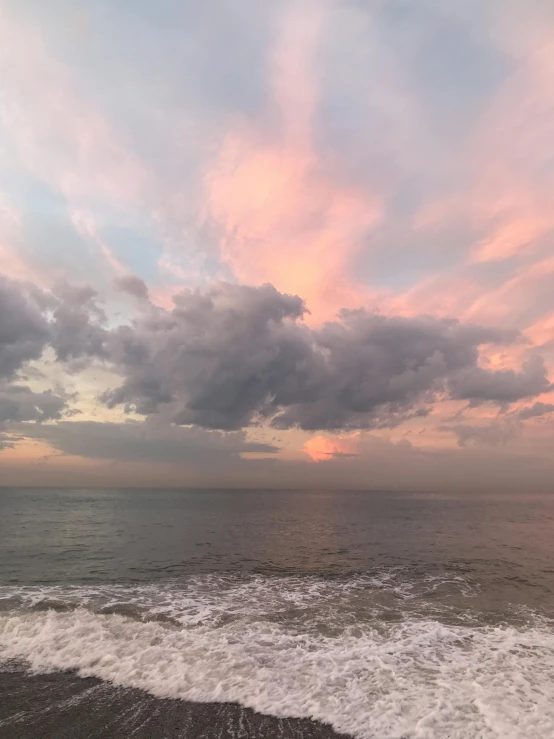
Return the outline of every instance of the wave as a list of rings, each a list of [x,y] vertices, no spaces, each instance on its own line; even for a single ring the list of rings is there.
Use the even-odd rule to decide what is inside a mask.
[[[88,588],[4,588],[0,593],[4,603],[0,616],[0,661],[24,660],[34,672],[74,670],[82,677],[97,677],[120,686],[140,688],[156,696],[202,702],[233,702],[273,716],[313,718],[332,725],[337,731],[366,739],[434,738],[467,739],[552,737],[554,730],[554,632],[551,621],[530,612],[517,623],[477,624],[473,617],[465,623],[435,618],[436,613],[412,608],[413,591],[395,581],[355,578],[345,582],[296,578],[253,578],[242,582],[220,576],[164,585]],[[398,620],[380,618],[385,598],[397,602]]]

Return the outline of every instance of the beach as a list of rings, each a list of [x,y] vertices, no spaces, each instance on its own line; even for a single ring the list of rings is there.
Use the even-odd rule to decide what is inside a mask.
[[[549,739],[554,733],[554,600],[550,534],[554,503],[549,497],[473,497],[339,491],[18,491],[1,496],[0,581],[0,737],[10,739],[233,737],[242,739],[346,736],[363,739]]]
[[[112,686],[94,678],[80,678],[70,673],[61,673],[33,675],[14,667],[8,672],[0,672],[0,735],[5,739],[127,739],[238,739],[246,737],[253,739],[339,739],[340,735],[326,725],[305,719],[277,718],[260,714],[235,704],[201,703],[156,698],[143,691]]]

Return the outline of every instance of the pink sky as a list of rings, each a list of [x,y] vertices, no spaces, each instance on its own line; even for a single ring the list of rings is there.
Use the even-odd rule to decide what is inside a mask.
[[[148,23],[146,10],[133,14],[106,1],[92,5],[84,22],[54,6],[48,15],[38,5],[9,3],[0,14],[0,72],[4,81],[0,135],[0,273],[48,292],[61,280],[92,285],[103,301],[109,328],[140,317],[141,305],[113,282],[132,274],[145,282],[154,305],[171,311],[173,296],[185,288],[208,289],[219,281],[257,286],[269,283],[281,292],[302,297],[308,309],[302,321],[314,332],[344,309],[364,308],[386,316],[433,316],[521,332],[519,341],[480,348],[481,368],[519,372],[532,355],[539,354],[554,378],[554,12],[544,3],[531,14],[525,1],[425,3],[413,14],[395,18],[382,8],[328,1],[284,0],[263,8],[240,0],[219,28],[175,2],[168,27]],[[550,390],[500,406],[434,397],[429,414],[365,430],[284,429],[269,456],[291,466],[299,480],[321,466],[355,470],[373,454],[372,440],[419,469],[414,453],[474,454],[536,455],[554,465],[548,442],[554,429],[554,392]],[[117,369],[104,363],[99,370],[56,365],[48,350],[13,379],[38,391],[71,386],[78,412],[65,419],[120,423],[125,413],[100,403],[99,394],[118,383]],[[29,480],[28,460],[52,467],[52,480],[63,456],[72,471],[100,464],[46,440],[24,441],[25,433],[5,422],[0,429],[11,440],[0,453],[13,482]],[[250,440],[273,437],[263,421],[244,430]],[[538,402],[547,410],[521,419],[516,414]],[[164,479],[180,479],[178,463],[164,466]],[[257,481],[254,463],[232,474]],[[197,483],[205,473],[188,469],[187,475]],[[462,438],[459,426],[481,430]],[[487,429],[508,429],[514,433],[490,434]]]

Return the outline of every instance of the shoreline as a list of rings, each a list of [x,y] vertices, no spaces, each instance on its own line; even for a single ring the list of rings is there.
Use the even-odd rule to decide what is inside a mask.
[[[306,718],[281,718],[257,713],[251,709],[229,703],[200,703],[171,699],[161,699],[135,688],[118,687],[93,677],[82,678],[71,672],[32,674],[19,667],[0,673],[0,735],[5,739],[102,739],[177,739],[286,739],[352,739],[346,735],[335,732],[331,726]]]

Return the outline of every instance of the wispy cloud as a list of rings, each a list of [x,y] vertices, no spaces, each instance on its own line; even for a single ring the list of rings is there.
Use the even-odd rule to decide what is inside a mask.
[[[486,455],[523,454],[549,459],[554,366],[554,5],[523,0],[423,0],[419,4],[296,0],[197,3],[168,0],[158,13],[141,1],[131,8],[104,0],[89,4],[85,13],[68,11],[65,3],[7,2],[0,12],[0,270],[27,298],[44,333],[34,342],[1,336],[2,347],[23,352],[14,374],[2,379],[3,444],[14,465],[45,451],[46,441],[24,442],[4,425],[24,419],[54,424],[72,403],[62,384],[82,393],[86,419],[120,423],[125,411],[138,409],[165,421],[274,433],[267,424],[278,425],[297,481],[339,468],[365,480],[364,459],[401,460],[423,480],[433,452],[478,460],[483,480]],[[443,330],[459,337],[470,323],[495,334],[494,344],[474,342],[462,357],[458,341],[443,341]],[[56,454],[43,468],[71,469],[79,467]],[[68,418],[54,434],[92,430]],[[100,400],[111,387],[120,393],[111,411]],[[253,462],[243,459],[231,468],[238,480]],[[282,307],[272,314],[261,294]],[[93,480],[101,463],[86,461]],[[42,373],[40,381],[29,380],[35,367]]]
[[[257,124],[239,120],[226,136],[220,153],[206,175],[206,200],[205,217],[214,221],[219,237],[221,256],[241,282],[258,284],[271,281],[279,290],[303,296],[315,321],[332,317],[341,307],[354,307],[362,303],[369,289],[354,278],[350,270],[352,258],[363,248],[365,236],[381,215],[380,198],[340,183],[333,177],[332,166],[319,155],[316,143],[318,107],[321,83],[317,60],[320,38],[326,31],[326,3],[288,3],[276,31],[275,46],[270,56],[269,101],[266,109]]]

